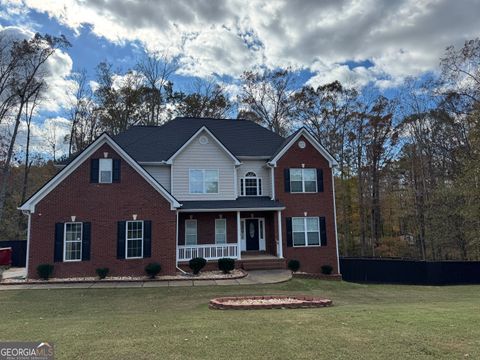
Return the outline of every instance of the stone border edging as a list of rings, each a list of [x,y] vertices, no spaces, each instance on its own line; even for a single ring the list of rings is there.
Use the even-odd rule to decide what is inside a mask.
[[[311,279],[331,280],[336,281],[340,281],[342,280],[342,276],[343,275],[339,274],[328,275],[320,273],[296,273],[292,272],[292,277],[296,278]]]
[[[193,275],[189,277],[162,279],[155,278],[155,279],[146,278],[140,279],[102,279],[88,280],[62,281],[34,281],[12,282],[0,282],[0,286],[17,285],[37,285],[60,284],[67,284],[90,283],[123,283],[146,282],[157,282],[180,281],[200,281],[223,280],[231,280],[240,279],[245,277],[249,274],[245,270],[241,269],[236,269],[243,274],[222,278],[216,277],[212,277],[198,278]]]
[[[333,305],[332,300],[318,297],[302,295],[280,295],[276,296],[250,296],[226,297],[216,298],[209,301],[209,309],[222,310],[243,310],[266,309],[287,309],[310,308],[317,308],[331,306]],[[290,299],[303,300],[299,303],[289,303],[287,302],[283,303],[261,304],[243,304],[225,303],[229,301],[242,300],[256,300],[259,299],[263,300],[276,299]]]

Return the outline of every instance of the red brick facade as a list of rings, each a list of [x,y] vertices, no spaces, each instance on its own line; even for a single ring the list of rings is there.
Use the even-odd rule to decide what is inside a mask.
[[[37,204],[35,211],[31,216],[31,232],[29,260],[29,277],[37,278],[36,268],[40,264],[46,263],[54,264],[54,277],[94,276],[96,268],[109,267],[111,276],[134,275],[143,275],[145,264],[156,261],[162,265],[162,274],[174,274],[176,257],[175,232],[176,212],[171,210],[170,203],[124,160],[121,161],[121,179],[119,183],[106,184],[90,183],[90,159],[88,159]],[[78,222],[91,222],[91,249],[89,261],[69,262],[54,262],[54,248],[55,222],[71,222],[71,216],[75,216]],[[134,213],[138,220],[152,220],[151,257],[142,259],[117,259],[117,221],[131,220]],[[108,152],[111,158],[120,158],[108,145],[104,145],[90,158],[103,158],[103,153]]]
[[[107,151],[109,158],[120,159],[119,155],[108,145],[103,145],[36,205],[35,211],[31,216],[31,231],[29,259],[29,277],[37,278],[36,268],[40,264],[54,264],[54,277],[94,276],[97,268],[109,267],[111,276],[144,275],[145,265],[151,262],[159,262],[162,266],[162,274],[174,274],[176,270],[177,215],[175,210],[171,210],[171,204],[122,158],[120,183],[102,184],[90,182],[90,159],[102,158]],[[322,265],[331,265],[334,269],[334,273],[338,274],[332,175],[332,171],[327,160],[312,145],[308,140],[302,137],[306,144],[304,149],[299,148],[298,141],[278,160],[275,170],[275,197],[287,207],[282,212],[283,255],[287,260],[296,259],[301,262],[301,271],[319,273]],[[76,222],[91,222],[91,241],[90,260],[74,262],[54,262],[55,224],[71,221],[72,216],[76,217]],[[132,220],[135,213],[138,220],[150,220],[152,225],[151,238],[151,257],[140,259],[117,259],[117,222],[121,221]],[[227,220],[227,243],[237,243],[237,212],[186,213],[180,212],[178,216],[178,244],[184,244],[185,234],[185,219],[197,219],[197,244],[211,244],[215,242],[215,219],[221,216]],[[303,217],[306,212],[308,216],[325,217],[326,225],[327,245],[315,247],[287,247],[286,217]],[[303,168],[322,168],[323,174],[324,192],[306,194],[285,192],[284,177],[284,168]],[[241,218],[264,218],[266,253],[277,255],[278,220],[276,211],[252,212],[247,210],[241,212]]]
[[[329,166],[327,159],[318,152],[307,139],[302,136],[296,143],[291,146],[288,150],[278,161],[275,170],[275,190],[277,199],[281,201],[286,207],[282,214],[282,224],[283,252],[284,256],[287,260],[296,259],[300,261],[302,271],[314,273],[320,273],[322,265],[331,265],[334,270],[334,274],[338,273],[337,251],[336,244],[335,223],[332,175],[332,170]],[[287,217],[303,217],[306,211],[307,216],[322,217],[326,217],[327,242],[327,246],[315,247],[287,247],[286,220]],[[284,174],[284,168],[302,168],[302,164],[307,168],[319,168],[323,169],[323,173],[324,191],[317,193],[285,193]],[[305,141],[306,146],[303,150],[297,145],[300,140]]]

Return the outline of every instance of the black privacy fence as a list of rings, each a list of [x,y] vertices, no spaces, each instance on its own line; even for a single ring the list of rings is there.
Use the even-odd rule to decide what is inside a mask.
[[[0,241],[0,248],[5,248],[12,247],[12,260],[11,267],[25,267],[26,263],[26,258],[27,240],[12,240],[8,241]]]
[[[373,283],[388,283],[430,285],[473,284],[480,284],[480,261],[426,261],[394,259],[356,258],[344,257],[340,259],[340,269],[343,279],[350,282]]]

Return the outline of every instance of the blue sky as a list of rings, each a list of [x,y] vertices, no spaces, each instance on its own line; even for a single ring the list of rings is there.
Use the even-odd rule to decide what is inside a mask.
[[[394,93],[406,77],[420,78],[437,72],[440,58],[448,45],[462,46],[464,41],[479,36],[480,30],[478,19],[480,4],[479,0],[463,0],[461,6],[456,2],[445,0],[356,1],[352,0],[249,0],[211,0],[141,1],[125,0],[107,1],[85,0],[0,0],[0,31],[37,32],[59,35],[64,34],[72,44],[71,48],[52,59],[53,85],[50,90],[50,98],[43,106],[43,116],[38,119],[39,130],[53,118],[62,121],[68,106],[68,90],[73,86],[71,74],[77,70],[86,69],[90,77],[94,78],[96,65],[101,61],[111,62],[116,70],[128,70],[143,53],[162,52],[178,59],[180,66],[171,79],[178,89],[188,91],[194,77],[213,78],[227,85],[232,93],[238,90],[238,80],[242,72],[249,69],[290,67],[296,70],[300,84],[316,86],[337,80],[348,86],[360,88],[370,87],[386,94]]]

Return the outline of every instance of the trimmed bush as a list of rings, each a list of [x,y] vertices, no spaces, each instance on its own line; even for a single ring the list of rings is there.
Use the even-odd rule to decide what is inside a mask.
[[[44,280],[48,280],[51,276],[53,272],[54,266],[55,265],[47,264],[41,264],[37,266],[37,273],[40,278]]]
[[[149,263],[145,268],[145,272],[149,275],[150,279],[154,279],[160,272],[161,270],[161,266],[159,263],[153,262],[155,263]]]
[[[197,275],[205,266],[207,262],[207,260],[203,258],[199,257],[195,258],[192,258],[189,262],[189,266],[190,268],[193,272],[193,274]]]
[[[222,272],[226,274],[230,273],[230,271],[234,270],[235,266],[235,259],[229,258],[220,258],[218,261],[218,266],[219,270],[224,271]]]
[[[333,267],[330,265],[323,265],[322,267],[321,265],[321,270],[322,274],[329,275],[333,272]]]
[[[96,271],[97,276],[98,274],[99,279],[105,279],[109,272],[109,268],[97,268]]]
[[[300,266],[300,261],[295,259],[293,259],[289,261],[287,265],[289,269],[293,272],[297,272],[299,270]]]

